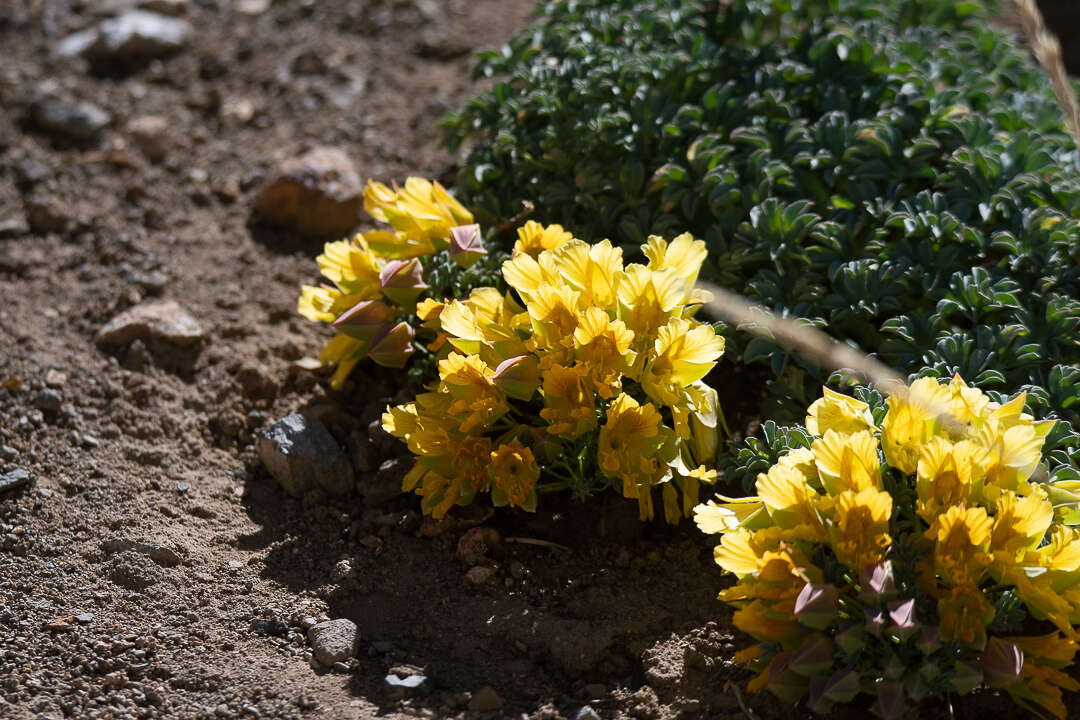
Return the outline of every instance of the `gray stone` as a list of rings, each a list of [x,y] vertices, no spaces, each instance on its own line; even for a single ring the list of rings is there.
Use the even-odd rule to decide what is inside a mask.
[[[110,345],[126,345],[137,339],[148,341],[159,340],[178,346],[188,346],[196,344],[206,336],[196,320],[184,310],[176,301],[146,301],[119,314],[108,322],[97,334],[96,341],[99,346]]]
[[[334,495],[346,495],[351,491],[353,484],[353,472],[348,459],[328,430],[319,422],[298,414],[292,414],[276,422],[258,439],[257,447],[260,458],[265,466],[289,494],[298,497],[318,487]]]
[[[319,623],[308,630],[307,636],[312,648],[314,658],[324,666],[332,666],[337,662],[343,662],[356,655],[359,644],[360,635],[356,624],[347,619],[336,619]]]
[[[54,413],[59,412],[62,406],[62,396],[56,389],[47,388],[40,391],[35,398],[35,407],[44,411]]]
[[[366,506],[373,507],[386,503],[400,496],[402,492],[402,481],[413,465],[413,459],[396,457],[383,461],[375,475],[357,480],[358,492],[364,500]]]
[[[45,97],[35,102],[31,108],[31,115],[35,124],[42,129],[57,135],[61,135],[77,140],[88,140],[98,135],[112,120],[112,116],[106,111],[97,106],[87,102],[72,101],[54,97]]]
[[[30,232],[30,227],[27,221],[21,217],[17,216],[0,220],[0,238],[5,238],[18,237],[26,234]]]
[[[496,691],[491,686],[486,686],[474,693],[468,704],[468,709],[475,712],[489,712],[501,709],[503,705],[503,701]]]
[[[587,705],[582,707],[581,707],[574,717],[575,720],[600,720],[600,717],[592,707]]]
[[[383,681],[384,689],[388,697],[393,700],[430,694],[432,684],[431,679],[424,675],[410,675],[403,678],[394,673],[390,673],[385,676]]]
[[[27,484],[31,481],[29,474],[25,469],[17,468],[0,476],[0,493],[6,492]]]
[[[69,35],[60,42],[55,52],[62,57],[80,56],[92,61],[112,61],[161,57],[177,52],[186,46],[192,33],[192,26],[186,21],[142,10],[130,10],[116,17],[103,20],[91,27]]]
[[[84,625],[89,624],[93,621],[94,617],[93,613],[82,613],[74,616],[76,622]]]
[[[318,147],[298,157],[287,160],[273,173],[258,195],[255,208],[261,217],[272,224],[292,229],[306,236],[319,237],[344,235],[358,223],[363,200],[363,185],[350,158],[338,148]]]

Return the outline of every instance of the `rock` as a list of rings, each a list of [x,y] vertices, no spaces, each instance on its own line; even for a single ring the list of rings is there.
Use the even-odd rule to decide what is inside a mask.
[[[236,0],[233,7],[240,13],[250,16],[257,16],[267,11],[271,4],[271,0]]]
[[[456,552],[458,558],[471,565],[475,565],[479,563],[493,551],[501,546],[502,538],[498,531],[493,528],[485,527],[474,527],[466,531],[459,540]]]
[[[27,484],[30,482],[29,472],[21,468],[17,468],[0,476],[0,493],[6,492]]]
[[[431,679],[424,675],[411,675],[403,678],[394,673],[390,673],[384,677],[383,685],[389,699],[393,700],[430,694],[432,684]]]
[[[486,686],[474,693],[468,704],[468,709],[475,712],[491,712],[501,709],[503,705],[503,700],[491,686]]]
[[[308,639],[311,644],[314,657],[320,663],[326,666],[331,666],[337,662],[344,662],[355,655],[359,645],[360,636],[356,624],[347,619],[335,619],[316,624],[307,633]]]
[[[600,717],[592,707],[587,705],[580,708],[578,712],[574,715],[574,720],[600,720]]]
[[[135,144],[146,158],[152,162],[159,162],[167,156],[171,144],[169,134],[169,120],[163,116],[155,115],[144,115],[132,119],[127,125],[127,130]]]
[[[66,374],[59,370],[52,368],[47,371],[44,378],[44,381],[47,387],[54,388],[59,388],[65,386],[68,379]]]
[[[18,216],[0,220],[0,239],[18,237],[26,234],[30,232],[30,227],[27,221]]]
[[[64,206],[52,196],[34,194],[26,197],[24,203],[27,221],[31,230],[36,233],[43,234],[54,232],[63,232],[69,227],[70,219]]]
[[[319,422],[298,414],[292,414],[276,422],[258,439],[257,450],[264,465],[290,495],[299,497],[309,490],[319,487],[334,495],[345,495],[351,491],[353,484],[353,472],[348,459],[328,430]]]
[[[375,475],[357,480],[357,491],[364,500],[366,506],[373,507],[386,503],[400,496],[402,492],[402,481],[415,462],[410,458],[390,458],[382,463]]]
[[[259,635],[272,636],[285,636],[288,631],[288,626],[280,620],[257,619],[252,621],[250,627],[251,631]]]
[[[495,568],[484,566],[477,566],[470,569],[466,574],[466,579],[470,582],[477,585],[483,584],[492,578],[497,572]]]
[[[47,388],[40,391],[35,398],[34,403],[35,407],[45,412],[54,413],[59,412],[62,406],[62,397],[57,390],[51,388]]]
[[[152,560],[163,567],[173,567],[182,564],[182,559],[178,553],[171,549],[162,545],[154,545],[149,548],[147,553]]]
[[[55,97],[45,97],[34,102],[31,108],[31,117],[36,126],[51,133],[77,140],[89,140],[98,135],[112,120],[112,116],[106,111],[91,103],[67,100]]]
[[[135,59],[147,59],[165,56],[177,52],[186,46],[192,33],[192,26],[186,21],[142,10],[130,10],[116,17],[103,20],[94,26],[69,35],[60,42],[55,52],[62,57],[81,56],[92,62],[110,62]]]
[[[89,624],[93,621],[94,617],[93,613],[82,613],[74,615],[74,618],[77,623],[85,625]]]
[[[374,444],[367,435],[357,429],[350,433],[347,444],[352,463],[357,473],[369,473],[377,469],[378,464],[377,457],[378,453]]]
[[[315,237],[344,235],[357,224],[362,203],[363,186],[350,158],[343,151],[329,147],[318,147],[298,157],[286,161],[273,173],[258,195],[255,208],[261,217],[272,224],[293,229],[304,235]]]
[[[202,340],[205,336],[202,329],[194,318],[181,308],[177,301],[147,301],[119,314],[107,323],[97,334],[96,341],[99,346],[112,345],[126,345],[137,339],[148,341],[163,341],[176,346],[191,346]]]

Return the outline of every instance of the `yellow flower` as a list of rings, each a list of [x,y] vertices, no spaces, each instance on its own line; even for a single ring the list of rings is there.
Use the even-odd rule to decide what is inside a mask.
[[[881,468],[878,456],[878,441],[871,432],[864,430],[849,434],[842,434],[830,428],[821,438],[814,441],[811,448],[818,473],[824,489],[833,496],[847,490],[861,490],[868,487],[881,487]]]
[[[717,335],[711,326],[692,322],[677,317],[658,329],[653,349],[655,353],[652,360],[648,363],[642,376],[642,385],[649,397],[663,404],[674,405],[682,395],[682,389],[702,379],[716,364],[717,359],[724,353],[725,340]]]
[[[586,370],[594,388],[601,398],[609,399],[621,390],[621,376],[633,363],[633,354],[630,348],[634,336],[621,321],[611,320],[605,311],[597,307],[589,307],[579,315],[577,326],[574,331],[575,357]]]
[[[882,445],[887,463],[892,467],[906,473],[914,473],[924,444],[940,430],[940,417],[948,408],[949,390],[935,379],[927,377],[916,379],[904,393],[890,395],[887,402],[889,408],[882,425]]]
[[[1066,706],[1062,699],[1062,689],[1072,692],[1080,691],[1080,683],[1064,672],[1056,668],[1029,662],[1025,659],[1018,685],[1022,685],[1026,692],[1020,690],[1014,685],[1008,689],[1011,695],[1035,702],[1061,720],[1066,720],[1068,713]]]
[[[379,257],[387,259],[408,259],[426,256],[436,253],[436,248],[432,241],[424,234],[393,231],[378,229],[361,234],[361,237],[368,248]]]
[[[644,350],[659,329],[667,323],[687,297],[687,284],[670,268],[654,272],[639,264],[628,265],[618,287],[618,294],[620,305],[620,317],[635,334],[639,348]]]
[[[708,255],[704,241],[694,239],[689,233],[683,233],[668,243],[663,238],[654,235],[649,237],[647,243],[640,247],[649,261],[648,269],[654,271],[670,268],[691,287],[695,284],[701,267]]]
[[[738,577],[743,578],[757,572],[763,555],[768,549],[776,547],[776,543],[771,541],[766,533],[757,533],[741,528],[724,534],[720,544],[714,548],[714,560],[722,568]]]
[[[942,638],[947,641],[958,641],[967,645],[979,646],[985,642],[985,627],[994,617],[994,609],[977,585],[960,584],[950,590],[949,594],[938,601],[939,626]]]
[[[778,613],[762,600],[756,600],[735,611],[732,620],[735,627],[759,640],[770,642],[781,642],[794,636],[799,630],[798,622],[793,619],[786,619],[785,614]]]
[[[357,294],[359,299],[372,299],[378,296],[381,290],[379,275],[382,266],[378,258],[368,247],[361,236],[356,236],[352,241],[344,240],[326,243],[323,252],[316,259],[322,274],[337,285],[346,294]]]
[[[846,490],[836,498],[835,513],[830,531],[832,545],[838,559],[850,568],[857,571],[882,561],[887,553],[891,540],[888,530],[892,509],[892,498],[889,493],[874,487],[865,487],[860,490]]]
[[[924,446],[917,465],[918,512],[929,524],[939,514],[951,507],[968,504],[980,490],[983,470],[981,462],[985,452],[975,443],[965,440],[955,443],[941,436],[934,436]]]
[[[981,390],[967,386],[961,377],[957,373],[948,385],[950,396],[948,403],[948,409],[953,418],[962,423],[976,427],[981,426],[986,418],[989,400]]]
[[[528,511],[534,511],[536,506],[536,484],[540,476],[540,469],[530,448],[526,447],[516,437],[508,444],[502,444],[494,451],[490,453],[490,473],[493,483],[492,496],[495,506],[509,505],[522,508]]]
[[[540,412],[540,417],[549,422],[548,432],[571,440],[596,427],[597,423],[593,393],[585,390],[584,384],[585,370],[582,368],[553,365],[545,372],[542,386],[545,407]]]
[[[937,517],[925,534],[926,538],[935,541],[934,558],[935,570],[956,585],[967,582],[977,583],[988,561],[985,551],[991,535],[993,521],[982,507],[965,508],[961,506],[953,506]]]
[[[1050,533],[1049,543],[1026,555],[1025,562],[1034,566],[1067,573],[1076,573],[1080,568],[1080,533],[1074,528],[1056,525]],[[1025,497],[1021,502],[1030,506],[1035,505],[1037,509],[1032,509],[1029,516],[1022,518],[1023,524],[1018,527],[1022,531],[1026,530],[1038,536],[1029,538],[1029,545],[1034,545],[1041,541],[1049,523],[1045,523],[1048,502],[1040,498],[1034,502]],[[1073,577],[1073,583],[1080,579]]]
[[[1075,656],[1079,646],[1075,639],[1066,637],[1056,630],[1046,635],[1032,636],[1008,637],[1004,639],[1016,645],[1024,652],[1026,661],[1030,660],[1039,664],[1060,668],[1069,664]]]
[[[597,453],[600,467],[605,475],[633,482],[649,482],[653,478],[648,474],[651,468],[645,467],[664,441],[661,429],[663,422],[659,413],[651,403],[640,404],[624,392],[613,401],[608,409],[605,423],[600,430]]]
[[[527,310],[532,323],[535,339],[541,348],[556,351],[573,347],[573,336],[577,326],[581,308],[581,294],[569,287],[558,287],[545,285],[539,287],[527,303]]]
[[[694,507],[694,521],[699,530],[707,534],[732,532],[744,527],[758,519],[765,511],[764,504],[757,496],[736,499],[720,497],[727,502],[720,504],[711,501]]]
[[[1034,471],[1040,460],[1044,439],[1031,423],[1018,424],[1005,428],[1005,423],[990,421],[984,426],[980,438],[987,449],[986,472],[987,482],[1005,490],[1020,490]]]
[[[319,359],[325,365],[337,365],[331,379],[331,387],[336,390],[340,390],[352,369],[367,352],[369,343],[355,339],[343,333],[339,333],[322,349]]]
[[[564,230],[561,225],[555,224],[544,226],[534,220],[530,220],[517,230],[517,240],[513,249],[513,255],[526,254],[534,259],[538,257],[541,252],[558,248],[573,239],[572,234]]]
[[[525,347],[515,331],[525,323],[522,309],[507,296],[502,295],[495,288],[477,288],[472,291],[468,299],[448,302],[439,315],[439,323],[448,336],[452,345],[462,353],[486,355],[485,360],[492,363],[525,353]]]
[[[440,319],[441,313],[446,306],[446,302],[438,301],[432,298],[426,298],[418,303],[416,309],[416,313],[421,322],[423,327],[431,330],[438,331],[442,329]]]
[[[390,224],[397,231],[416,238],[429,239],[448,239],[451,226],[473,224],[473,216],[462,206],[437,182],[432,182],[416,177],[408,177],[403,188],[391,190],[382,184],[370,181],[365,189],[364,200],[366,210],[375,219]]]
[[[502,273],[507,284],[519,293],[526,303],[534,292],[543,285],[562,285],[562,280],[551,253],[547,252],[540,254],[539,259],[534,259],[531,255],[525,254],[516,255],[502,264]]]
[[[820,529],[820,520],[816,510],[815,501],[818,496],[806,483],[802,474],[791,468],[776,464],[771,467],[767,473],[759,474],[756,483],[757,496],[764,504],[773,522],[781,528],[791,529],[803,524]]]
[[[461,419],[459,429],[466,434],[476,428],[484,426],[506,413],[509,408],[502,393],[495,385],[492,378],[493,370],[476,355],[464,356],[455,352],[439,362],[439,371],[443,386],[455,400],[448,409],[448,413]]]
[[[1053,520],[1053,507],[1042,491],[1023,497],[1007,491],[998,499],[991,538],[991,548],[995,554],[995,560],[1007,563],[1015,563],[1019,554],[1032,549],[1039,545]],[[1076,560],[1080,564],[1080,555]]]
[[[594,306],[613,312],[617,309],[617,288],[622,275],[623,268],[621,248],[613,247],[607,239],[592,245],[577,240],[572,240],[551,253],[563,280],[581,294],[581,301],[584,306]]]
[[[805,422],[807,430],[815,437],[819,437],[829,430],[844,434],[849,434],[865,430],[875,429],[869,407],[866,403],[833,391],[825,387],[823,397],[817,400],[809,407]]]

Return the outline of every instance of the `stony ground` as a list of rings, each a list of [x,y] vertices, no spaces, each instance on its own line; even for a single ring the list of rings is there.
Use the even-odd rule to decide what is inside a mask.
[[[342,393],[329,392],[325,377],[302,368],[327,335],[295,314],[299,286],[315,280],[318,243],[260,221],[258,198],[271,186],[287,198],[326,203],[300,225],[355,219],[355,185],[368,177],[391,181],[415,174],[453,180],[455,161],[437,146],[434,123],[477,88],[467,79],[472,51],[500,44],[527,21],[532,0],[9,0],[0,4],[0,453],[0,718],[568,717],[787,717],[793,712],[737,690],[746,679],[729,661],[738,642],[715,595],[722,582],[708,542],[692,529],[640,524],[634,506],[612,497],[583,505],[554,499],[535,515],[462,512],[441,525],[421,521],[414,500],[393,492],[405,464],[400,449],[374,422],[403,380],[385,371],[358,372]],[[324,427],[348,474],[345,495],[305,485],[291,498],[259,461],[255,439],[276,421],[297,411],[301,429]],[[986,703],[967,704],[957,714],[974,717]]]

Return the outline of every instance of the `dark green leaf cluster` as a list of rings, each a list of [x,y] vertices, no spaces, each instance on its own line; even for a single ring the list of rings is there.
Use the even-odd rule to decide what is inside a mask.
[[[484,55],[477,73],[498,78],[494,87],[443,123],[449,146],[474,142],[457,186],[482,223],[492,226],[531,200],[541,222],[559,222],[587,241],[610,237],[631,255],[650,233],[672,236],[686,230],[708,242],[709,258],[703,276],[787,315],[797,316],[880,357],[904,373],[959,374],[980,387],[1010,393],[1026,388],[1032,412],[1080,420],[1080,177],[1075,154],[1045,76],[977,3],[948,0],[566,0],[545,4],[543,18],[497,53]],[[770,364],[774,378],[762,416],[794,421],[827,378],[821,369],[761,338],[740,344],[744,361]]]

